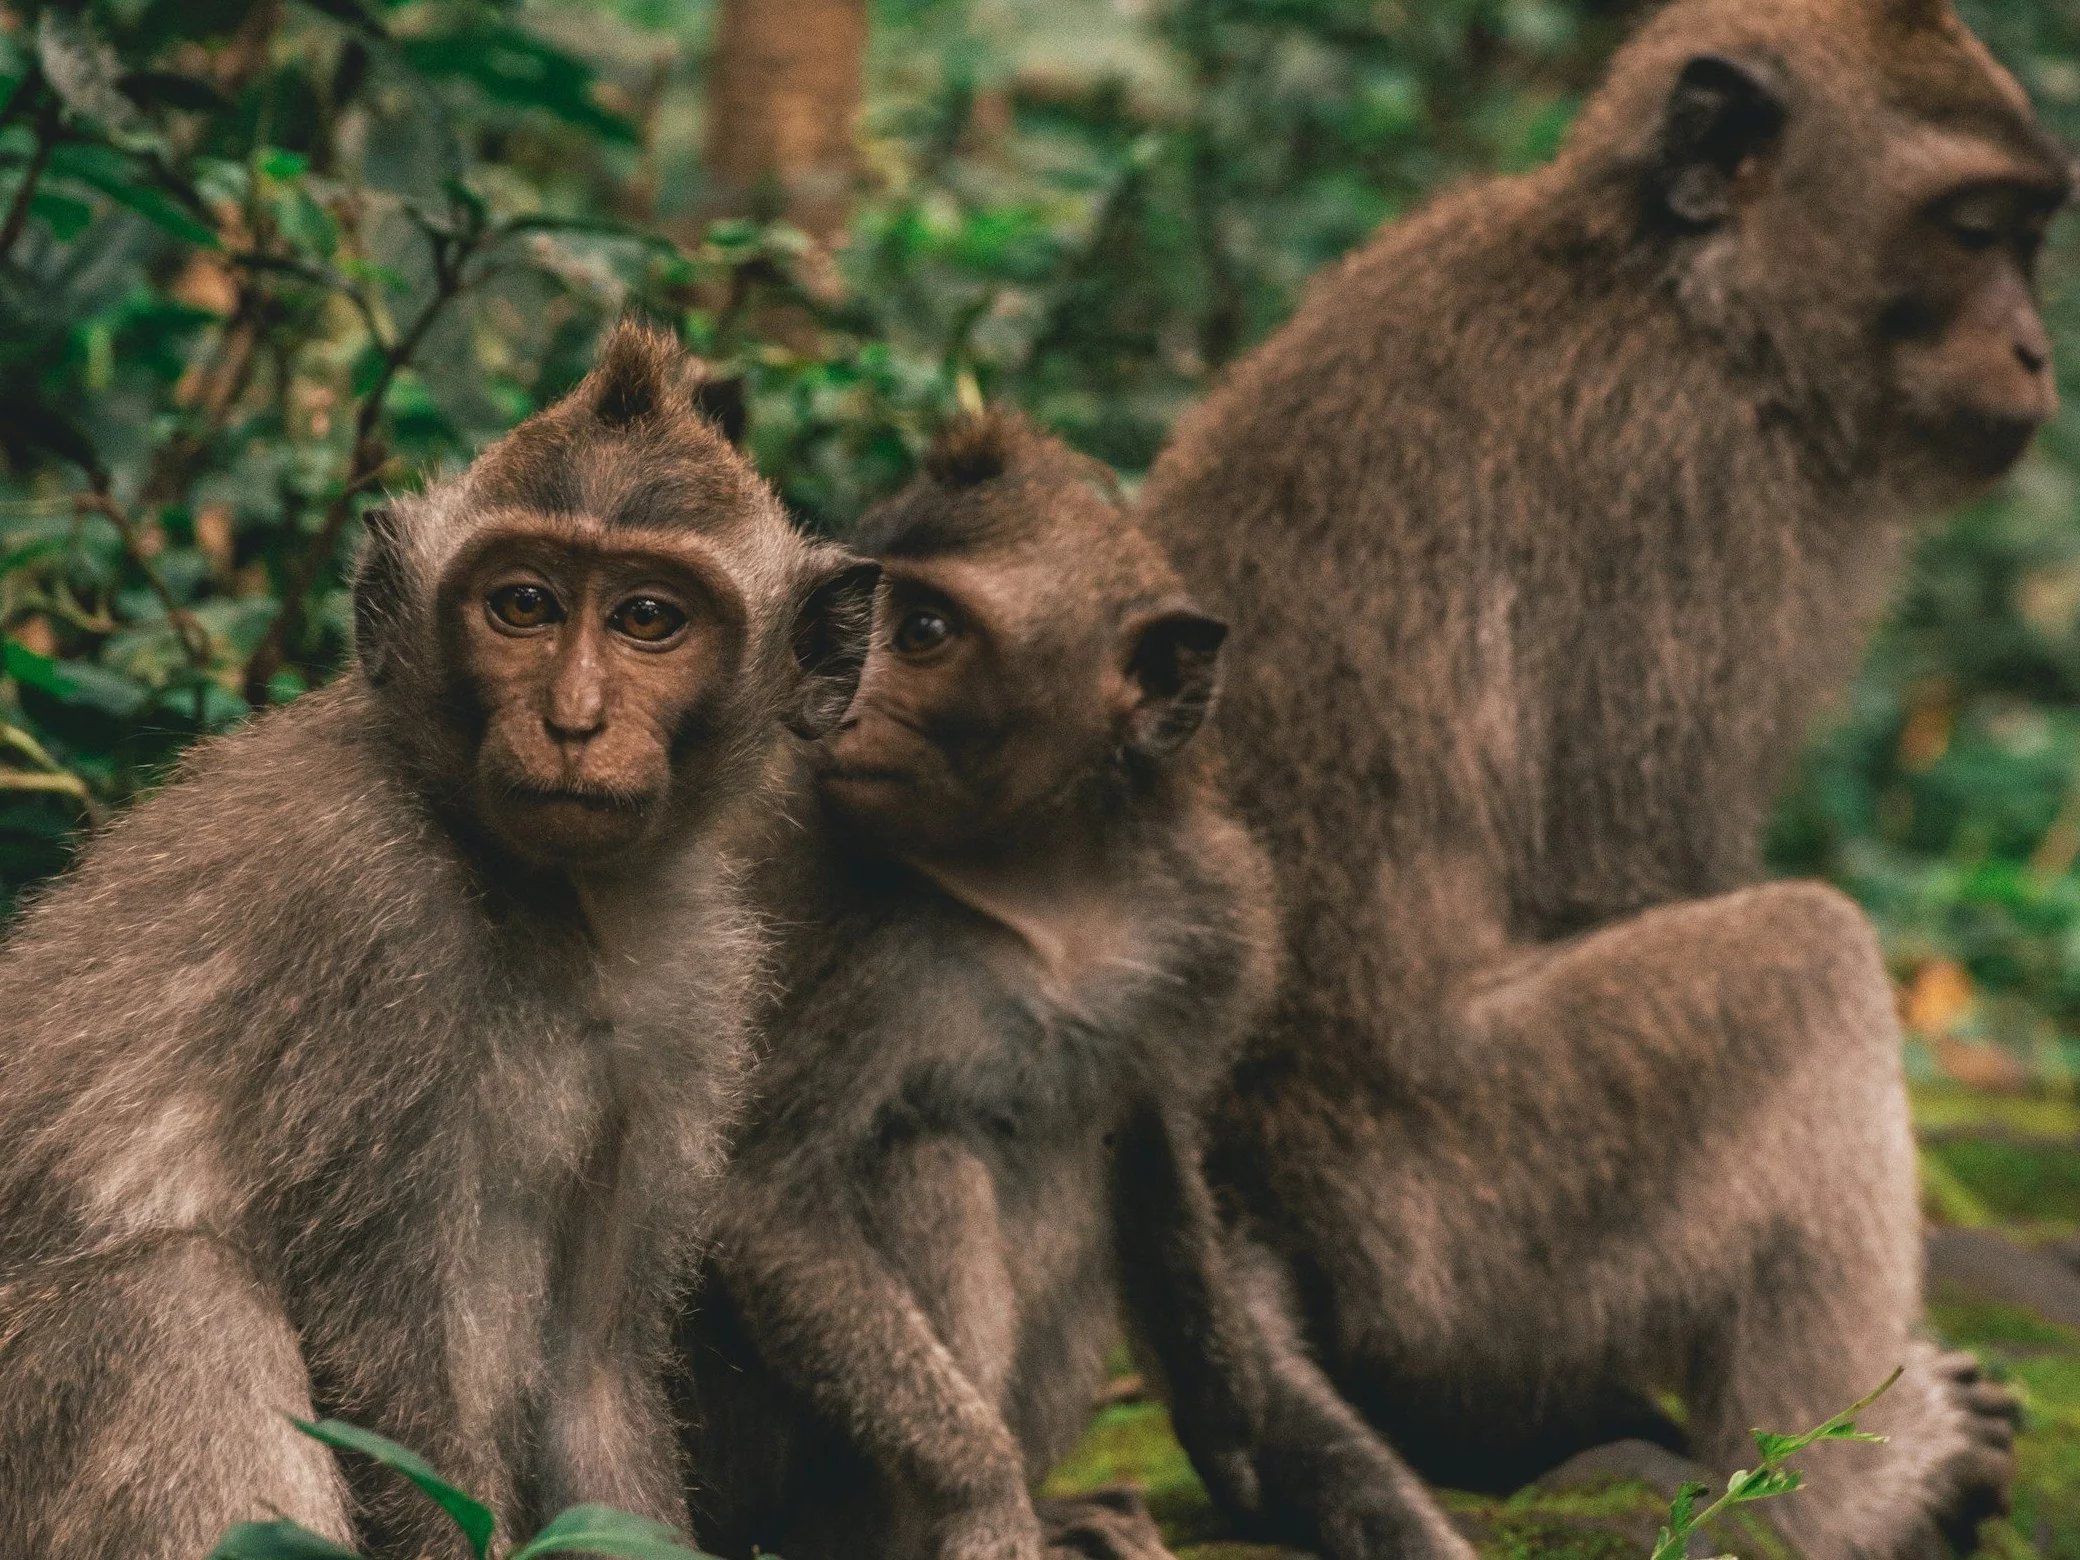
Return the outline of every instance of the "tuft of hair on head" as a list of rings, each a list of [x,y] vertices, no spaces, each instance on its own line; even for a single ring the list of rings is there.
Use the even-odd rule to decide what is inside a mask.
[[[691,414],[701,369],[669,331],[635,316],[626,316],[614,326],[592,370],[592,411],[597,422],[605,428],[622,429],[663,416],[681,416]]]
[[[972,487],[1004,475],[1038,436],[1019,411],[995,405],[979,412],[963,414],[943,428],[922,460],[928,477],[943,487],[958,489]]]

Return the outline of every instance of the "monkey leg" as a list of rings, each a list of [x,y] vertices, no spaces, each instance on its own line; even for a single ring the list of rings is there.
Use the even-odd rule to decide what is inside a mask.
[[[206,1234],[166,1233],[139,1238],[115,1250],[28,1269],[0,1284],[0,1554],[67,1560],[199,1560],[234,1522],[287,1516],[343,1544],[354,1540],[341,1482],[329,1451],[295,1431],[287,1416],[312,1416],[307,1374],[293,1333],[278,1303],[233,1248]]]
[[[1414,1474],[1335,1389],[1300,1341],[1292,1290],[1276,1257],[1237,1234],[1223,1237],[1199,1165],[1194,1134],[1165,1113],[1150,1110],[1119,1131],[1113,1200],[1124,1296],[1134,1344],[1168,1400],[1178,1435],[1216,1500],[1232,1520],[1253,1533],[1303,1545],[1333,1560],[1471,1560],[1473,1552]]]
[[[1847,1407],[1904,1364],[1907,1376],[1867,1417],[1889,1445],[1817,1448],[1808,1461],[1813,1488],[1784,1500],[1775,1515],[1811,1560],[1915,1551],[1942,1520],[1979,1515],[2003,1497],[2012,1435],[2003,1398],[1919,1342],[1921,1247],[1915,1156],[1889,985],[1866,919],[1845,897],[1815,885],[1777,885],[1655,910],[1561,946],[1531,952],[1467,986],[1448,1012],[1452,1072],[1421,1082],[1400,1144],[1385,1133],[1360,1145],[1382,1176],[1344,1212],[1368,1261],[1338,1271],[1330,1354],[1395,1440],[1447,1478],[1488,1467],[1520,1479],[1594,1441],[1630,1435],[1657,1388],[1684,1395],[1691,1453],[1722,1470],[1753,1464],[1750,1428],[1799,1431]],[[1362,1299],[1349,1282],[1368,1270],[1385,1285]]]

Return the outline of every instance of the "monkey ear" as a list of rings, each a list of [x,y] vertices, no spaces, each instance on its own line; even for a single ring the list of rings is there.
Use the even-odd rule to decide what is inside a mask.
[[[400,646],[398,624],[407,596],[408,584],[400,524],[396,512],[386,505],[366,511],[363,516],[364,541],[353,584],[354,650],[361,671],[371,685],[381,687],[393,675]]]
[[[838,725],[852,702],[872,641],[875,601],[882,566],[850,559],[815,584],[796,614],[792,640],[794,655],[804,677],[786,721],[790,731],[807,740],[819,739]]]
[[[1744,162],[1772,147],[1786,122],[1787,108],[1774,71],[1764,65],[1716,54],[1694,56],[1684,67],[1669,100],[1660,135],[1658,181],[1660,202],[1678,221],[1699,228],[1715,226],[1733,216],[1735,175]]]
[[[1219,689],[1219,653],[1228,633],[1227,624],[1193,609],[1172,607],[1135,620],[1128,627],[1125,671],[1128,690],[1124,740],[1128,750],[1145,758],[1164,758],[1182,749],[1210,715]]]

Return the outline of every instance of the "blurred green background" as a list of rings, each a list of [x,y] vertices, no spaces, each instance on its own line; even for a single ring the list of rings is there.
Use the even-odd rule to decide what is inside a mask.
[[[721,0],[98,0],[82,8],[7,1],[0,29],[0,906],[65,861],[79,827],[148,787],[185,743],[328,675],[345,651],[341,574],[372,491],[453,464],[576,379],[604,321],[633,305],[673,319],[717,367],[718,390],[803,521],[835,530],[903,478],[932,425],[965,395],[1008,397],[1133,477],[1214,373],[1285,318],[1310,273],[1445,181],[1548,157],[1634,7],[1572,0],[871,0],[854,147],[804,234],[784,221],[810,208],[728,166],[717,43]],[[1916,1074],[2009,1089],[2067,1090],[2080,1059],[2080,495],[2080,422],[2067,415],[2000,496],[1929,534],[1840,719],[1817,735],[1772,840],[1778,866],[1834,877],[1877,915],[1905,991]],[[1965,9],[2058,127],[2080,132],[2080,11],[2064,0],[2004,0]],[[2080,361],[2079,225],[2065,225],[2046,277],[2068,367]],[[820,47],[821,21],[866,0],[760,0]],[[764,81],[739,67],[737,109]]]
[[[347,649],[344,571],[373,495],[453,466],[581,375],[603,325],[631,306],[674,321],[714,368],[709,391],[805,524],[836,532],[903,479],[940,418],[978,397],[1009,398],[1133,479],[1181,408],[1290,312],[1309,274],[1444,182],[1549,157],[1636,6],[1585,0],[97,0],[80,7],[0,0],[0,910],[66,863],[82,831],[160,780],[183,747],[329,676]],[[1997,497],[1929,531],[1851,694],[1813,741],[1771,836],[1776,866],[1833,878],[1872,910],[1900,983],[1937,1219],[2042,1244],[2080,1232],[2074,1091],[2080,1035],[2080,410],[2066,413]],[[1988,1539],[1998,1552],[2080,1555],[2080,1334],[1967,1293],[1937,1317],[2025,1387],[2034,1416],[2017,1516]],[[1961,8],[2067,138],[2080,140],[2080,7],[2067,0],[1969,0]],[[1212,1537],[1152,1404],[1112,1408],[1082,1464],[1168,1489],[1175,1533]],[[2045,279],[2069,386],[2080,373],[2080,221],[2056,230]],[[1547,1552],[1537,1517],[1490,1513],[1491,1552]],[[819,121],[827,142],[805,179],[759,156]],[[820,56],[785,114],[773,106],[792,66],[743,42],[762,17],[766,48]]]

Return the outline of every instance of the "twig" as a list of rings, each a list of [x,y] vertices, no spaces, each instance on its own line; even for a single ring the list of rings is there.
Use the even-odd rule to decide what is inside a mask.
[[[79,495],[74,502],[82,512],[98,513],[111,522],[119,533],[126,557],[144,577],[174,629],[187,659],[196,672],[207,675],[211,657],[208,633],[190,611],[179,603],[143,548],[141,534],[129,513],[111,494],[105,474],[95,474],[93,492]]]
[[[93,797],[80,777],[63,768],[31,734],[0,720],[0,744],[12,749],[37,768],[28,772],[0,767],[0,791],[33,792],[70,795],[81,805],[92,825],[97,826],[106,819],[106,811]]]
[[[36,145],[5,219],[0,225],[0,265],[7,264],[16,242],[25,228],[30,206],[45,168],[56,144],[59,126],[58,100],[53,96],[45,104],[38,116]]]
[[[348,479],[332,500],[317,534],[302,556],[266,635],[246,663],[242,686],[247,703],[258,710],[270,703],[269,684],[284,663],[289,640],[303,625],[306,599],[324,566],[335,556],[342,535],[355,510],[355,498],[380,479],[390,454],[378,432],[385,399],[397,375],[408,366],[441,312],[464,290],[463,272],[476,244],[429,233],[434,252],[435,292],[403,335],[386,349],[381,370],[358,407]]]

